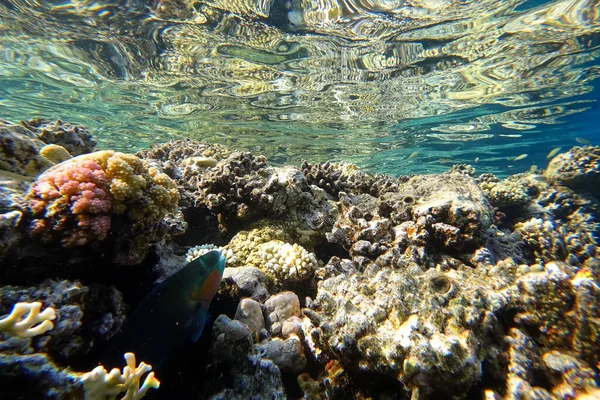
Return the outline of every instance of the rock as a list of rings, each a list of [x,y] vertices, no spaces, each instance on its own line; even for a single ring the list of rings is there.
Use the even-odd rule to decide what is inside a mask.
[[[267,325],[267,329],[269,329],[274,336],[278,335],[282,333],[283,323],[287,320],[293,317],[299,317],[301,314],[299,298],[295,293],[287,291],[285,292],[279,293],[269,298],[265,303],[265,310]]]
[[[268,279],[264,272],[254,267],[239,267],[237,268],[226,268],[223,276],[223,280],[235,286],[236,297],[241,298],[248,297],[259,302],[263,302],[269,297],[268,286]]]
[[[261,304],[254,300],[249,298],[245,298],[239,303],[234,319],[240,321],[254,331],[259,332],[265,328],[265,322],[262,309]]]
[[[270,359],[277,365],[283,374],[297,375],[305,369],[307,362],[300,340],[297,336],[292,336],[284,340],[275,338],[256,345],[259,353],[263,357]]]

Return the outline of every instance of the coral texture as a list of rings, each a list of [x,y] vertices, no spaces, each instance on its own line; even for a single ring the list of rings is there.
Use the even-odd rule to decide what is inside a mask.
[[[482,376],[481,363],[486,356],[493,358],[502,351],[498,343],[494,344],[494,338],[501,334],[501,326],[494,314],[507,304],[508,298],[500,289],[505,283],[500,279],[490,280],[485,269],[477,270],[461,265],[449,270],[431,269],[421,272],[414,266],[403,265],[393,270],[369,264],[363,273],[343,273],[339,265],[329,265],[339,273],[320,282],[317,296],[305,313],[309,319],[303,326],[306,336],[311,338],[313,353],[325,359],[334,355],[352,368],[386,374],[403,382],[406,386],[423,390],[440,390],[447,385],[468,388]]]
[[[304,281],[312,275],[318,264],[316,257],[301,246],[297,244],[291,244],[276,240],[262,244],[258,248],[256,254],[252,254],[247,261],[248,264],[261,269],[277,283],[296,283]]]
[[[219,145],[214,145],[188,140],[177,140],[159,145],[154,145],[148,150],[143,151],[136,153],[139,157],[147,161],[152,165],[157,165],[170,177],[177,182],[181,193],[181,206],[186,207],[195,206],[198,196],[198,183],[206,169],[210,168],[215,166],[217,162],[227,157],[231,152],[227,149]]]
[[[47,144],[53,144],[61,146],[67,150],[70,155],[77,156],[95,151],[97,142],[85,126],[79,125],[74,125],[67,122],[63,122],[59,120],[55,121],[49,121],[38,118],[20,122],[22,125],[36,134],[41,141]]]
[[[393,178],[387,175],[374,175],[368,174],[360,170],[355,164],[327,162],[313,165],[305,161],[301,164],[301,169],[308,183],[319,187],[336,198],[340,191],[350,194],[369,194],[376,197],[380,196],[387,192],[394,192],[398,190],[398,182]]]
[[[36,134],[20,125],[14,124],[7,121],[0,121],[0,169],[21,175],[32,176],[36,175],[41,171],[49,167],[53,164],[39,154],[39,150],[44,146],[44,142],[39,139]]]
[[[572,189],[588,191],[596,197],[600,196],[600,147],[596,146],[586,146],[582,147],[574,147],[567,152],[558,155],[552,159],[543,175],[551,182],[557,182],[566,185]]]
[[[478,184],[480,188],[484,193],[492,206],[499,207],[521,206],[529,203],[532,199],[532,193],[534,190],[527,180],[519,176],[512,176],[504,180],[500,180],[491,174],[483,174],[478,179]]]
[[[41,148],[39,152],[40,155],[52,163],[56,164],[69,159],[73,157],[63,146],[53,144],[49,144]]]
[[[145,162],[134,156],[110,151],[103,151],[73,158],[52,168],[37,178],[26,197],[30,209],[34,217],[31,226],[32,234],[41,236],[44,240],[49,241],[58,238],[64,247],[82,246],[104,240],[111,228],[113,217],[123,215],[131,221],[159,222],[166,212],[174,210],[179,199],[179,194],[174,182],[165,175],[153,168],[149,168]]]

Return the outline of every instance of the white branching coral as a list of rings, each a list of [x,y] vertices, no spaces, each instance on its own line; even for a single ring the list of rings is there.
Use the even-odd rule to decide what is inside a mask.
[[[18,336],[27,338],[40,335],[52,329],[54,325],[51,321],[56,318],[56,314],[54,308],[50,307],[41,312],[42,303],[38,302],[28,303],[22,302],[14,305],[13,309],[9,315],[0,320],[0,332],[5,332],[14,334]]]
[[[101,365],[97,367],[90,372],[81,374],[80,378],[84,385],[86,400],[115,400],[119,394],[125,392],[125,395],[119,400],[137,400],[142,399],[150,388],[158,389],[160,385],[160,381],[156,379],[152,371],[152,366],[142,362],[136,367],[136,359],[134,353],[126,353],[124,356],[127,365],[123,369],[122,374],[119,369],[114,368],[109,372]],[[140,388],[140,382],[142,378],[147,372],[148,374]]]
[[[228,265],[236,262],[237,260],[233,251],[226,247],[218,247],[213,244],[205,244],[201,245],[195,246],[189,249],[186,254],[186,261],[189,262],[207,253],[212,250],[219,250],[226,259]]]

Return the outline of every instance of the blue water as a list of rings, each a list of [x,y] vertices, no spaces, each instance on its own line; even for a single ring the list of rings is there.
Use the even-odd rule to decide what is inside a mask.
[[[409,4],[400,1],[363,3],[346,0],[303,9],[300,2],[211,1],[180,10],[174,2],[89,2],[43,3],[35,8],[18,0],[1,3],[0,117],[13,121],[38,117],[84,124],[97,136],[100,148],[133,152],[175,138],[191,138],[264,154],[275,164],[333,160],[354,163],[370,171],[397,174],[442,172],[455,163],[470,163],[479,171],[503,175],[546,167],[546,156],[553,148],[598,143],[598,87],[600,44],[597,5],[591,1],[464,1],[458,5],[446,0]]]

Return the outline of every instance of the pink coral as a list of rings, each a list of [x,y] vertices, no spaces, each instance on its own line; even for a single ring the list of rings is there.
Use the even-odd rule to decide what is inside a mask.
[[[112,197],[110,193],[110,184],[105,176],[105,172],[94,159],[73,159],[49,170],[38,178],[31,188],[27,198],[32,212],[35,218],[30,227],[31,234],[43,234],[46,239],[52,239],[52,232],[61,232],[61,243],[67,247],[83,245],[104,239],[110,230],[111,220],[108,214],[111,210],[112,204]]]
[[[45,172],[31,186],[26,198],[31,214],[29,229],[31,235],[54,245],[59,243],[68,248],[92,245],[109,256],[112,247],[118,254],[117,262],[130,264],[141,261],[156,236],[157,228],[166,213],[174,211],[178,205],[179,193],[176,183],[166,175],[151,167],[143,160],[133,155],[109,151],[100,151],[69,159]],[[112,240],[100,243],[109,237],[110,232]]]

